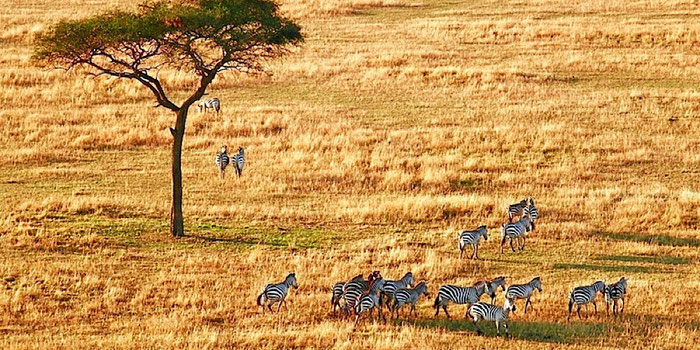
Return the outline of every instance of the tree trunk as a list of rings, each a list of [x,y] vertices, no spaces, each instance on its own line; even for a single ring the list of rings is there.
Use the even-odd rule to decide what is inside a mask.
[[[182,148],[185,129],[185,124],[188,111],[188,107],[184,107],[177,112],[177,116],[175,128],[170,130],[174,138],[172,152],[172,201],[170,221],[170,232],[175,237],[180,237],[184,236],[184,221],[182,209],[182,177],[181,164]]]

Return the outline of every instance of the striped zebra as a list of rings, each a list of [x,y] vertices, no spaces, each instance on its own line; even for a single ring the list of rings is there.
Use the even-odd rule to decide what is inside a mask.
[[[613,305],[613,315],[618,314],[617,307],[618,300],[621,300],[622,306],[619,312],[621,314],[624,310],[625,300],[627,285],[627,280],[625,277],[621,277],[619,281],[610,285],[606,286],[604,294],[605,298],[606,306],[606,315],[609,315],[609,306],[612,301]]]
[[[486,282],[481,281],[476,283],[471,287],[463,287],[452,285],[442,285],[439,290],[433,306],[436,311],[434,317],[438,316],[440,308],[441,306],[447,317],[451,318],[447,310],[446,306],[451,302],[455,304],[473,304],[479,301],[479,300],[483,294],[488,292],[488,286]]]
[[[380,302],[378,294],[380,290],[381,290],[385,283],[384,279],[379,278],[372,281],[369,286],[368,290],[359,297],[354,309],[356,317],[354,327],[356,327],[362,314],[369,311],[369,315],[371,316],[372,310],[377,309],[378,311],[378,316],[386,321],[384,315],[382,314]]]
[[[475,230],[465,230],[458,234],[458,246],[460,250],[460,260],[462,257],[463,252],[467,245],[470,245],[473,249],[473,253],[470,258],[470,259],[474,258],[479,259],[478,254],[478,250],[480,241],[482,237],[486,241],[488,240],[487,233],[487,229],[486,225],[481,225]]]
[[[347,283],[344,287],[342,298],[345,302],[344,309],[348,316],[354,309],[359,297],[365,292],[367,291],[371,282],[382,277],[379,271],[374,271],[368,275],[368,280],[366,281],[362,280],[354,281]]]
[[[222,145],[221,151],[222,152],[217,154],[215,160],[217,167],[219,170],[221,179],[223,179],[225,175],[225,169],[228,165],[230,160],[228,155],[227,154],[227,145]]]
[[[411,304],[410,314],[415,312],[415,306],[419,299],[421,294],[425,295],[427,298],[429,295],[427,289],[427,281],[422,281],[413,288],[404,288],[396,290],[394,294],[394,304],[392,308],[392,315],[395,311],[397,320],[398,318],[400,309],[403,305],[407,304]]]
[[[218,98],[212,98],[210,99],[206,99],[199,102],[197,106],[199,111],[200,112],[204,111],[206,113],[210,108],[218,114],[220,111],[220,102]]]
[[[506,291],[505,282],[505,278],[504,276],[500,276],[490,281],[486,281],[487,287],[487,292],[491,299],[491,304],[493,305],[495,301],[496,296],[496,292],[499,286],[504,291]]]
[[[569,321],[572,310],[573,305],[576,304],[577,306],[577,313],[580,320],[581,318],[580,310],[582,305],[586,305],[589,303],[593,303],[595,312],[597,315],[597,307],[595,299],[597,292],[604,293],[605,287],[605,283],[602,281],[597,281],[591,285],[581,286],[574,288],[570,293],[569,308],[569,313],[567,319]]]
[[[510,239],[510,245],[513,252],[515,252],[515,248],[513,246],[513,240],[516,239],[518,244],[518,249],[523,251],[524,247],[524,235],[532,229],[532,223],[529,217],[526,214],[523,218],[516,222],[506,223],[502,225],[501,232],[502,241],[501,242],[501,254],[503,254],[503,247],[505,243],[507,238]],[[523,240],[522,244],[519,244],[519,239]]]
[[[244,148],[239,146],[238,149],[238,153],[233,155],[232,158],[232,162],[236,173],[239,178],[242,174],[242,171],[245,163]]]
[[[396,281],[392,280],[385,281],[380,293],[380,300],[379,298],[380,305],[386,305],[389,310],[391,310],[391,301],[393,301],[393,297],[396,290],[410,286],[413,286],[414,282],[414,278],[412,272],[407,272],[401,279]]]
[[[478,320],[494,321],[496,326],[497,334],[500,334],[499,324],[502,323],[505,329],[506,336],[509,336],[507,323],[510,311],[515,312],[516,308],[510,299],[506,299],[503,307],[501,307],[482,302],[476,303],[470,306],[465,316],[468,319],[472,319],[479,335],[484,334],[478,326]]]
[[[534,278],[529,282],[525,284],[513,285],[509,286],[506,291],[506,299],[514,300],[519,299],[525,299],[524,313],[527,314],[528,304],[534,312],[534,308],[530,299],[532,296],[535,290],[537,290],[541,293],[542,291],[541,280],[539,276]]]
[[[290,287],[298,288],[295,273],[290,273],[283,282],[275,284],[268,284],[257,298],[257,302],[258,306],[262,306],[264,311],[265,303],[271,313],[272,311],[271,306],[278,301],[278,304],[277,312],[279,312],[282,304],[286,304],[286,297]]]
[[[532,230],[534,231],[535,227],[535,223],[539,215],[539,213],[535,205],[534,200],[535,199],[529,198],[529,202],[527,206],[524,210],[525,214],[529,216],[529,217],[532,222]]]
[[[528,202],[527,199],[523,199],[523,200],[517,203],[509,205],[507,210],[507,214],[509,219],[509,222],[512,222],[513,218],[518,217],[518,218],[522,216],[525,208],[526,207]]]
[[[333,312],[335,312],[337,307],[340,307],[340,301],[343,293],[344,287],[347,282],[337,282],[332,288],[332,294],[331,303],[333,308]],[[351,279],[349,282],[359,281],[362,280],[363,275],[359,274]]]

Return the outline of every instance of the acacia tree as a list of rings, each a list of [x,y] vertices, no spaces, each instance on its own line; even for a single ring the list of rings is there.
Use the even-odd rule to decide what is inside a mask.
[[[142,4],[136,12],[113,11],[92,18],[59,22],[37,37],[34,58],[44,65],[49,65],[68,70],[79,67],[84,68],[86,73],[95,76],[105,75],[118,78],[133,79],[147,87],[154,94],[157,104],[175,113],[175,125],[169,129],[173,137],[172,154],[172,202],[170,220],[170,231],[176,237],[185,235],[182,208],[182,187],[181,154],[187,116],[190,107],[203,96],[218,73],[229,70],[249,73],[263,71],[263,61],[284,55],[291,46],[299,45],[303,40],[299,26],[279,13],[278,5],[271,0],[182,0],[178,2],[160,0]],[[172,100],[158,77],[158,71],[164,68],[183,70],[198,76],[198,82],[186,99],[178,104]]]

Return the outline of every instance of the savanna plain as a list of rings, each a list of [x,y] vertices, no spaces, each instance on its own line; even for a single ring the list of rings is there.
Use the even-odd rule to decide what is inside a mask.
[[[0,0],[0,348],[412,348],[451,349],[456,347],[502,349],[565,348],[698,348],[700,329],[700,1],[672,1],[286,0],[281,9],[302,26],[307,41],[282,60],[269,62],[267,75],[223,74],[208,90],[222,101],[222,114],[191,112],[187,125],[183,159],[186,237],[177,240],[168,235],[172,114],[154,106],[150,93],[135,83],[36,66],[31,59],[34,35],[62,18],[81,18],[116,8],[135,8],[136,2],[97,0]],[[467,284],[501,275],[512,285],[541,275],[543,291],[533,296],[535,312],[511,314],[511,340],[496,336],[493,323],[480,324],[487,334],[478,337],[462,306],[451,305],[452,320],[433,316],[432,302],[441,284]],[[411,270],[417,280],[426,279],[431,298],[419,301],[416,318],[402,315],[397,321],[361,320],[357,329],[330,311],[330,286],[373,269],[394,280]],[[599,280],[615,281],[622,275],[629,279],[627,304],[622,316],[606,316],[601,295],[598,315],[566,322],[570,288]],[[507,205],[533,196],[541,214],[523,252],[500,254],[498,241]],[[295,271],[300,289],[290,291],[286,311],[265,315],[254,302],[263,287]],[[221,144],[246,147],[247,162],[243,177],[220,180],[213,159]],[[482,242],[479,262],[458,258],[456,232],[483,224],[489,226],[489,241]],[[194,83],[189,74],[164,71],[159,76],[179,99]]]

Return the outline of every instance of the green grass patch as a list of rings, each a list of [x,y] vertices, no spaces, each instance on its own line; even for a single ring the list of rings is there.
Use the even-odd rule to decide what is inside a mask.
[[[295,248],[317,248],[325,246],[337,237],[335,233],[319,229],[309,228],[294,228],[286,229],[261,227],[245,228],[236,228],[207,223],[199,225],[195,231],[190,233],[192,237],[201,239],[208,242],[227,245],[228,244],[248,246],[262,245],[266,245],[274,247]]]
[[[470,189],[480,186],[482,183],[482,181],[477,179],[478,180],[468,179],[463,179],[459,180],[454,180],[450,182],[451,190]]]
[[[617,240],[635,242],[645,243],[654,245],[679,247],[683,246],[696,247],[700,247],[700,240],[689,238],[682,238],[665,235],[650,235],[631,233],[611,233],[598,231],[593,233],[595,235],[610,239]]]
[[[663,272],[667,272],[662,270],[641,266],[613,266],[603,265],[581,264],[557,263],[552,266],[556,269],[577,269],[597,271],[610,272],[619,272],[640,273]]]
[[[562,343],[571,344],[591,341],[604,336],[608,331],[608,326],[603,323],[572,323],[566,324],[543,322],[520,322],[511,320],[509,323],[509,331],[512,338],[533,341],[551,343]],[[453,320],[445,319],[427,319],[427,320],[405,321],[394,321],[398,324],[413,324],[417,327],[435,329],[441,329],[454,332],[464,332],[477,333],[475,328],[472,322],[462,319]],[[491,337],[497,336],[496,330],[494,322],[481,321],[479,324],[480,329],[484,332],[484,336]],[[501,336],[504,336],[504,330],[501,326]]]
[[[600,260],[616,261],[625,262],[634,262],[651,263],[664,264],[675,265],[688,264],[690,261],[690,259],[681,257],[659,256],[638,256],[616,255],[606,255],[604,256],[600,256],[595,259]]]

